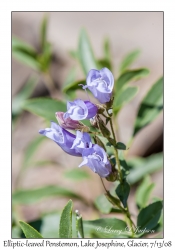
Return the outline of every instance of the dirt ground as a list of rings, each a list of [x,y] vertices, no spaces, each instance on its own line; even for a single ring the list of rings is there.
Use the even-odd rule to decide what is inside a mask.
[[[102,57],[102,42],[105,37],[109,37],[111,44],[112,54],[112,58],[114,66],[114,75],[117,76],[118,68],[122,58],[129,52],[135,49],[141,49],[141,54],[131,68],[147,67],[150,71],[150,75],[146,78],[133,83],[140,87],[139,94],[127,105],[122,110],[119,114],[118,120],[120,140],[126,144],[131,135],[134,121],[138,107],[142,99],[150,87],[163,73],[163,12],[51,12],[47,14],[49,18],[48,39],[54,45],[54,53],[58,59],[58,63],[53,66],[53,74],[58,87],[62,86],[71,67],[76,65],[73,59],[69,56],[68,52],[77,48],[78,37],[81,28],[85,27],[88,33],[97,58]],[[92,200],[103,192],[103,188],[98,177],[87,168],[87,172],[92,176],[91,180],[85,181],[80,183],[71,181],[64,178],[62,174],[65,169],[75,168],[80,163],[81,159],[64,154],[60,148],[48,139],[40,148],[35,158],[39,160],[47,158],[58,162],[58,166],[46,166],[28,169],[19,184],[17,178],[22,164],[24,151],[29,142],[33,140],[38,134],[38,130],[45,127],[43,119],[24,111],[14,130],[12,137],[12,184],[13,188],[20,187],[24,188],[37,187],[47,184],[54,184],[69,188],[74,190],[85,196],[88,200]],[[162,150],[163,138],[163,115],[161,114],[155,121],[140,132],[136,137],[129,151],[128,156],[145,156]],[[12,12],[12,34],[38,48],[38,32],[41,21],[43,17],[46,13],[40,12]],[[36,205],[24,206],[20,206],[21,214],[24,220],[32,220],[38,217],[41,213],[62,208],[65,203],[65,198],[56,198],[40,202]],[[34,73],[32,70],[13,59],[12,62],[12,97],[16,95],[29,75]],[[81,202],[75,201],[75,208],[80,210],[84,219],[91,219],[96,217],[96,211]],[[156,182],[156,186],[153,193],[153,196],[163,197],[163,175],[161,171],[152,175],[152,180]],[[132,195],[129,202],[131,210],[134,214],[136,210],[134,203],[134,195]],[[36,90],[37,94],[45,90],[40,81]],[[83,74],[78,71],[80,80]],[[107,187],[112,185],[106,182]]]

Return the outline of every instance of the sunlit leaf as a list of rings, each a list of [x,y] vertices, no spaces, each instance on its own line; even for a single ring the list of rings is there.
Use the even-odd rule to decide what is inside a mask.
[[[72,100],[76,98],[76,91],[75,91],[70,88],[72,88],[75,86],[71,84],[74,83],[75,83],[76,77],[76,69],[74,68],[72,68],[68,74],[64,83],[63,84],[62,90],[64,94],[65,93],[68,96],[69,100]]]
[[[82,90],[82,86],[80,85],[85,85],[86,81],[87,80],[81,80],[79,81],[71,82],[63,87],[63,93],[67,94],[68,95],[72,95],[76,96],[75,95],[76,90]]]
[[[21,238],[21,228],[17,226],[13,226],[15,227],[12,227],[12,236],[13,240],[15,238]]]
[[[145,207],[148,203],[151,192],[153,189],[155,185],[153,182],[152,184],[149,176],[146,176],[143,180],[139,187],[138,188],[136,192],[136,203],[139,208],[141,208]]]
[[[22,221],[19,221],[20,226],[24,233],[26,237],[27,238],[32,239],[36,239],[43,238],[41,234],[28,224]]]
[[[12,195],[12,202],[15,204],[29,204],[37,202],[45,198],[56,196],[66,197],[70,197],[79,199],[83,200],[83,198],[79,195],[70,190],[61,187],[55,186],[45,186],[35,189],[24,189],[15,191]]]
[[[116,93],[115,98],[113,104],[113,110],[114,114],[118,111],[119,111],[122,106],[126,104],[134,98],[138,91],[138,87],[134,86],[129,86],[127,87],[122,89],[118,95]]]
[[[95,205],[101,213],[107,214],[110,213],[111,210],[113,206],[107,199],[105,196],[106,195],[101,195],[96,198],[94,203]]]
[[[85,179],[89,179],[90,177],[90,175],[84,170],[78,168],[74,168],[76,169],[66,170],[64,173],[64,177],[65,177],[72,180],[76,181],[80,181]]]
[[[60,214],[55,212],[56,213],[53,213],[47,214],[42,217],[42,222],[40,230],[41,233],[44,238],[58,238],[58,234],[60,219]]]
[[[76,215],[76,228],[77,238],[84,238],[84,232],[83,225],[82,214],[81,216],[77,210]]]
[[[45,46],[47,42],[47,30],[48,22],[48,18],[49,17],[45,16],[42,21],[40,29],[41,45],[42,51],[46,50],[45,49]]]
[[[146,95],[142,101],[139,108],[135,123],[133,135],[135,135],[140,130],[144,127],[150,123],[159,115],[163,108],[163,77],[161,77],[151,88]]]
[[[33,47],[26,43],[22,41],[17,38],[13,37],[12,40],[12,54],[14,57],[15,58],[21,62],[34,69],[35,70],[40,70],[41,66],[37,59],[37,53]]]
[[[55,114],[55,112],[61,111],[65,112],[66,110],[66,105],[64,102],[53,99],[47,98],[34,98],[24,102],[23,107],[25,110],[29,111],[34,114],[42,117],[50,121],[56,121]]]
[[[163,155],[162,153],[158,153],[145,158],[139,158],[135,157],[132,159],[128,159],[127,163],[130,168],[130,172],[128,176],[127,175],[127,180],[129,184],[133,184],[142,179],[145,175],[150,174],[161,169],[163,166]]]
[[[120,71],[121,73],[125,71],[135,60],[139,55],[140,54],[140,50],[135,50],[131,52],[125,56],[120,65]]]
[[[41,136],[39,136],[33,140],[27,147],[24,154],[23,167],[25,168],[29,166],[30,166],[31,161],[32,163],[33,156],[37,151],[38,148],[45,139],[45,137]]]
[[[31,96],[31,94],[32,94],[37,82],[37,79],[35,78],[29,78],[20,91],[13,99],[12,102],[12,111],[13,115],[18,115],[22,110],[22,106],[23,102]]]
[[[137,80],[143,77],[145,77],[149,74],[149,70],[145,68],[140,68],[142,69],[128,70],[126,71],[120,75],[116,82],[115,87],[115,92],[118,93],[124,85],[130,82],[130,81]]]
[[[80,63],[85,74],[85,76],[86,76],[88,72],[92,69],[98,69],[98,66],[93,53],[89,39],[85,30],[83,29],[82,29],[80,34],[78,48],[78,55],[80,62]]]
[[[128,236],[128,235],[125,229],[126,229],[127,226],[125,222],[119,219],[113,218],[102,218],[100,219],[99,219],[91,221],[83,221],[83,223],[85,238],[127,238]],[[109,229],[111,228],[112,230]]]
[[[59,227],[59,238],[72,238],[72,207],[73,205],[71,200],[69,200],[69,201],[65,207],[64,208],[61,215]]]
[[[110,62],[111,58],[110,43],[109,39],[107,37],[104,41],[103,52],[104,50],[104,57],[106,61]]]

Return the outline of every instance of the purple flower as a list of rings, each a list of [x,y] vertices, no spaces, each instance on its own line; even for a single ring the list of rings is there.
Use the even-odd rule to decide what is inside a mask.
[[[75,130],[76,129],[82,129],[84,128],[84,124],[83,124],[78,121],[72,120],[69,116],[68,118],[64,118],[64,112],[57,112],[55,113],[56,119],[57,119],[60,126],[65,129]]]
[[[71,102],[67,102],[67,111],[64,115],[63,118],[65,119],[69,117],[73,120],[78,120],[89,119],[93,117],[97,114],[97,109],[98,109],[96,105],[95,105],[89,101],[83,101],[79,99],[78,99]]]
[[[39,133],[51,139],[55,142],[67,153],[74,156],[81,156],[81,153],[77,152],[76,149],[71,149],[72,146],[75,139],[75,135],[74,135],[67,131],[63,128],[62,128],[54,122],[51,122],[51,128],[47,128],[42,130],[39,130]]]
[[[90,70],[87,76],[86,83],[88,84],[83,88],[88,88],[99,101],[99,102],[103,104],[110,101],[114,84],[114,79],[113,75],[110,70],[106,68],[102,68],[101,70],[97,70],[93,69]]]
[[[76,139],[75,139],[71,148],[71,149],[75,149],[78,152],[82,153],[84,149],[89,148],[91,148],[93,144],[92,144],[90,135],[89,134],[84,132],[85,133],[83,133],[79,131],[77,131],[76,134]]]
[[[88,148],[84,149],[82,153],[83,161],[79,166],[80,167],[86,165],[93,171],[98,174],[98,175],[102,177],[106,177],[110,174],[112,170],[111,165],[107,157],[106,153],[103,148],[102,148],[96,144],[91,148]]]

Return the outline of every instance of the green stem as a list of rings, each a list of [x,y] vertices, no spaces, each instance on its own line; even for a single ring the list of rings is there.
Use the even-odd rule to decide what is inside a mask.
[[[122,182],[122,173],[119,159],[118,155],[118,151],[114,146],[114,151],[116,159],[117,164],[120,177],[120,182]],[[112,119],[110,119],[110,124],[113,137],[114,141],[115,139],[115,144],[117,144],[116,138],[115,135],[113,126]]]
[[[131,227],[132,237],[134,237],[134,233],[133,224],[135,226],[131,218],[131,215],[130,214],[128,204],[127,206],[127,210],[124,211],[126,211],[126,215],[128,219],[130,227]]]
[[[108,193],[110,192],[107,190],[101,177],[100,177],[102,184],[107,194]]]
[[[130,214],[128,204],[126,209],[122,207],[119,203],[118,199],[112,198],[111,193],[110,195],[109,190],[108,192],[104,186],[106,193],[106,194],[109,198],[109,200],[114,206],[119,207],[126,216],[128,220],[130,227],[131,227],[132,237],[134,237],[134,230],[133,225],[135,228],[135,226],[131,218],[131,215]],[[115,156],[118,168],[119,175],[120,179],[119,177],[120,184],[122,182],[123,178],[121,169],[120,162],[118,155],[118,151],[115,146],[115,145],[113,145],[114,151]],[[112,121],[112,118],[110,118],[110,125],[112,133],[113,138],[115,142],[115,144],[117,144],[117,142]],[[107,116],[103,114],[104,117],[108,118],[109,117],[105,117]]]

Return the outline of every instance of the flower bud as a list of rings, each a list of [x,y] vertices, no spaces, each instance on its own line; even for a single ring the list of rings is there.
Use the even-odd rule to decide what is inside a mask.
[[[89,130],[89,128],[85,126],[85,125],[78,121],[72,120],[69,116],[68,118],[64,118],[64,114],[66,113],[63,112],[56,112],[55,115],[58,122],[61,127],[65,129],[76,130],[80,130],[86,132],[90,131]]]
[[[93,138],[94,138],[95,144],[97,144],[101,147],[106,151],[106,149],[103,143],[98,136],[95,135]]]
[[[116,182],[114,181],[118,180],[118,170],[116,169],[112,169],[112,172],[106,177],[106,181],[107,180],[111,182]]]
[[[98,109],[97,113],[100,114],[104,114],[102,113],[106,110],[105,109],[102,105],[98,104],[96,104],[96,105]]]
[[[111,134],[109,130],[106,126],[104,122],[100,117],[100,116],[97,115],[97,122],[98,126],[101,131],[101,132],[103,135],[103,136],[108,138],[109,136],[110,138],[110,134]]]
[[[96,128],[98,128],[97,120],[96,116],[90,119],[90,121],[91,125]]]

